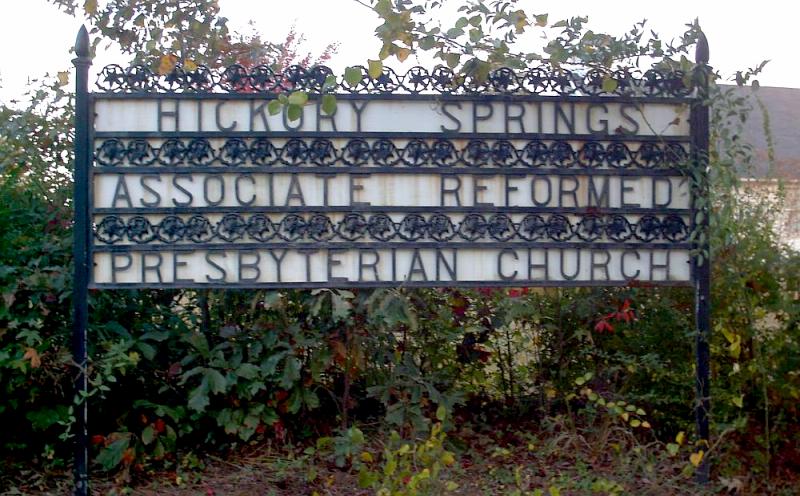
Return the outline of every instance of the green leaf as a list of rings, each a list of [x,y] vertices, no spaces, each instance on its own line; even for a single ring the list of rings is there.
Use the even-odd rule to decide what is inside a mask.
[[[324,113],[328,115],[334,115],[336,111],[337,107],[337,103],[335,95],[327,94],[322,96],[321,103],[321,108]]]
[[[198,412],[202,412],[209,404],[208,385],[208,381],[206,377],[204,377],[199,386],[191,391],[189,395],[188,406],[191,409]]]
[[[339,321],[345,320],[351,312],[352,304],[347,299],[347,293],[349,293],[352,299],[352,293],[345,291],[335,291],[331,293],[332,309],[332,316],[334,320]]]
[[[302,405],[302,394],[300,390],[296,387],[288,399],[286,404],[288,413],[293,414],[297,413],[300,409]]]
[[[434,47],[436,43],[434,37],[432,36],[427,36],[421,39],[420,39],[418,43],[420,48],[423,50],[428,50]]]
[[[142,432],[141,438],[143,443],[147,445],[151,444],[154,441],[156,432],[152,425],[148,425]]]
[[[266,425],[272,425],[280,419],[280,418],[273,408],[266,408],[261,414],[260,418],[262,423]]]
[[[163,443],[159,440],[160,441],[157,441],[153,449],[152,456],[155,460],[159,460],[165,456],[166,452],[166,450]]]
[[[288,103],[291,105],[301,106],[305,105],[308,100],[308,94],[303,91],[296,91],[291,93],[288,99]]]
[[[67,416],[67,407],[60,405],[53,408],[47,408],[47,407],[27,412],[25,416],[30,422],[32,428],[36,431],[43,431],[60,422],[66,420]]]
[[[299,120],[302,116],[303,111],[302,107],[298,105],[293,105],[291,104],[286,107],[287,113],[287,117],[289,121],[295,121]]]
[[[263,301],[264,308],[267,309],[275,308],[280,301],[282,297],[280,291],[266,291]]]
[[[383,64],[381,60],[368,60],[368,74],[372,79],[376,79],[382,75],[383,71]]]
[[[320,403],[319,397],[317,395],[313,390],[303,389],[303,401],[308,409],[314,409],[319,407]]]
[[[283,352],[276,352],[271,355],[262,361],[260,365],[261,370],[264,375],[270,376],[276,373],[278,363],[285,357],[286,353],[285,351]]]
[[[143,340],[150,340],[158,342],[162,342],[166,340],[170,337],[171,333],[168,331],[151,331],[142,335],[140,339]]]
[[[379,53],[379,60],[384,60],[390,56],[394,51],[397,46],[392,43],[388,43],[388,42],[383,44]]]
[[[301,363],[299,359],[293,356],[286,358],[283,374],[280,382],[280,386],[285,389],[290,389],[300,377]]]
[[[609,77],[604,77],[602,84],[602,88],[604,92],[609,93],[613,93],[618,87],[618,82],[616,79]]]
[[[408,300],[399,294],[391,293],[381,302],[380,310],[384,317],[384,322],[391,327],[400,324],[406,324],[413,330],[417,329],[418,322],[413,308]]]
[[[463,35],[464,34],[464,30],[460,28],[455,28],[455,27],[450,29],[446,32],[446,36],[451,39],[454,39],[459,37]]]
[[[358,477],[358,483],[359,487],[363,489],[367,489],[371,487],[378,482],[379,478],[379,474],[371,471],[362,466],[359,472]]]
[[[270,101],[267,107],[268,113],[271,115],[276,115],[280,113],[281,111],[282,105],[280,101],[278,100],[273,100],[271,101]]]
[[[325,81],[323,85],[323,91],[329,90],[335,88],[337,85],[337,80],[335,75],[331,74],[327,76]]]
[[[476,28],[469,31],[469,35],[470,41],[474,43],[478,42],[482,38],[483,34],[482,30]]]
[[[348,428],[347,434],[351,444],[356,445],[362,445],[365,441],[365,437],[363,433],[359,428],[355,427]]]
[[[140,341],[136,345],[139,350],[142,354],[147,360],[151,361],[155,358],[156,352],[156,348],[150,344]]]
[[[244,363],[239,366],[235,372],[237,376],[247,379],[251,379],[256,378],[260,369],[255,365],[250,363]]]
[[[200,353],[203,358],[208,358],[210,351],[208,342],[205,336],[199,333],[192,333],[186,338],[186,342],[192,346],[196,350]]]
[[[436,411],[436,417],[440,422],[444,422],[446,418],[447,414],[447,410],[445,406],[446,405],[440,404],[442,405],[439,405]]]
[[[208,378],[209,385],[209,389],[212,393],[216,394],[220,394],[225,392],[227,387],[227,381],[224,375],[215,369],[207,368],[204,376]]]
[[[105,470],[109,470],[117,466],[121,462],[122,456],[125,451],[129,447],[130,439],[129,437],[124,437],[115,441],[101,451],[97,456],[96,460]]]
[[[449,68],[453,69],[459,65],[461,55],[457,53],[447,53],[445,56],[445,60]]]
[[[395,458],[391,458],[393,459],[388,460],[384,467],[384,475],[388,476],[392,476],[395,472],[397,468],[397,461]]]

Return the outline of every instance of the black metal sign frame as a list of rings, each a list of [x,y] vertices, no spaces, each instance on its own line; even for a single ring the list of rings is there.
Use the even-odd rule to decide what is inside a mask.
[[[707,164],[709,137],[707,97],[708,47],[703,35],[698,42],[696,71],[689,80],[681,72],[614,73],[617,86],[610,93],[603,88],[604,74],[594,71],[582,74],[536,68],[520,71],[499,68],[480,84],[440,66],[431,71],[416,67],[401,75],[387,68],[379,78],[364,77],[355,85],[338,80],[331,88],[331,69],[291,67],[279,75],[264,65],[250,69],[235,66],[216,72],[202,67],[190,72],[177,68],[168,75],[155,74],[142,66],[108,66],[101,71],[97,85],[101,93],[89,93],[89,37],[83,27],[76,42],[75,185],[74,256],[75,260],[73,348],[77,371],[75,494],[88,494],[87,357],[88,288],[159,288],[182,287],[255,288],[495,286],[609,286],[636,283],[637,273],[626,271],[625,260],[638,250],[664,250],[667,265],[656,264],[650,253],[650,271],[669,267],[669,250],[692,251],[690,280],[646,280],[645,285],[694,286],[696,298],[697,403],[695,407],[699,437],[708,446],[710,292]],[[162,109],[162,102],[196,101],[251,102],[295,90],[309,91],[312,102],[323,90],[352,105],[367,101],[482,102],[557,104],[619,105],[682,104],[690,106],[688,135],[647,137],[609,132],[578,135],[573,132],[499,133],[463,132],[456,118],[448,132],[366,132],[358,131],[238,130],[221,127],[217,104],[217,131],[178,131],[177,103],[172,111]],[[519,206],[480,203],[476,186],[472,203],[440,206],[374,206],[351,201],[347,208],[327,204],[321,205],[283,205],[254,205],[243,199],[235,206],[222,206],[207,199],[207,205],[133,206],[125,187],[111,207],[95,207],[92,198],[96,175],[154,177],[169,174],[177,187],[178,178],[200,175],[217,184],[233,176],[236,198],[240,197],[240,185],[278,174],[317,176],[387,174],[402,176],[426,174],[441,178],[441,197],[452,193],[444,183],[499,176],[505,183],[506,204],[515,187],[510,181],[576,181],[576,175],[587,177],[592,190],[595,179],[622,178],[622,207],[586,206],[549,204],[552,187],[548,182],[548,202]],[[437,256],[436,274],[429,274],[413,257],[408,275],[379,280],[375,261],[359,266],[357,280],[333,277],[338,261],[331,254],[359,249],[376,258],[380,249],[394,256],[396,250],[434,250]],[[158,101],[159,131],[94,131],[94,104],[98,101]],[[655,195],[656,183],[678,176],[688,177],[691,202],[686,208],[662,209],[655,199],[649,208],[624,205],[625,178],[649,178]],[[201,249],[210,254],[237,250],[240,264],[235,283],[219,277],[199,283],[177,277],[178,257]],[[283,282],[275,251],[304,253],[307,267],[312,253],[328,251],[327,279],[301,281]],[[496,250],[498,281],[457,280],[455,250],[470,248]],[[95,254],[110,256],[112,267],[130,267],[134,256],[159,276],[150,281],[142,268],[141,282],[93,281]],[[564,267],[564,250],[590,250],[591,280],[568,274]],[[278,264],[277,281],[264,281],[244,276],[242,266],[251,271],[260,252],[272,254]],[[529,260],[527,277],[511,273],[502,263],[527,255],[531,261],[533,249],[544,258],[544,277],[532,277],[531,267],[542,268]],[[611,250],[621,251],[622,278],[607,277]],[[174,256],[172,282],[161,281],[161,252]],[[547,268],[549,254],[561,254],[560,276],[548,281]],[[453,250],[452,261],[440,275],[439,258],[444,250]],[[605,278],[594,279],[597,255],[605,257]],[[161,130],[161,114],[174,118],[174,131]],[[708,479],[708,464],[705,459],[697,472],[700,480]],[[145,256],[157,255],[159,267],[146,265]],[[362,268],[375,271],[373,279],[362,278]],[[350,179],[350,194],[363,187]],[[473,131],[482,116],[473,110]],[[605,193],[594,191],[596,200]]]

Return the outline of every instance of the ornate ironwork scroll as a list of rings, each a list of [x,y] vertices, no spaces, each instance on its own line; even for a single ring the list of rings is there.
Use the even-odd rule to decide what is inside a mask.
[[[609,73],[593,70],[583,74],[549,67],[533,67],[526,70],[499,68],[492,71],[484,81],[456,74],[446,66],[438,66],[431,70],[417,66],[404,73],[399,73],[390,68],[385,68],[380,76],[371,78],[367,69],[362,67],[362,78],[354,85],[335,77],[331,69],[324,66],[305,67],[293,65],[278,73],[266,64],[248,68],[237,64],[217,70],[202,66],[190,71],[178,66],[167,74],[155,73],[146,66],[136,65],[125,68],[118,65],[108,65],[98,75],[97,86],[103,92],[149,92],[192,93],[215,92],[240,93],[273,93],[299,90],[316,93],[325,92],[341,92],[353,94],[420,93],[455,94],[483,94],[488,93],[567,96],[593,96],[604,95],[629,96],[686,97],[690,95],[691,89],[687,75],[680,71],[668,72],[652,69],[642,73],[623,71]],[[603,83],[607,77],[612,77],[619,83],[611,92]]]
[[[274,242],[373,241],[384,243],[392,241],[474,242],[489,241],[615,242],[644,243],[659,242],[676,243],[688,240],[689,227],[683,217],[673,214],[662,216],[644,215],[634,222],[628,216],[587,214],[572,219],[562,214],[547,215],[527,214],[516,223],[509,215],[468,213],[459,221],[446,214],[436,212],[430,215],[408,214],[396,219],[381,213],[370,215],[350,213],[337,221],[322,213],[307,215],[290,214],[272,219],[264,214],[245,215],[228,213],[215,220],[204,214],[185,216],[170,215],[156,221],[144,215],[123,216],[113,215],[102,217],[95,227],[95,239],[104,244],[190,243],[231,242],[242,240],[260,243]]]
[[[325,138],[308,139],[294,138],[279,140],[264,138],[228,138],[216,146],[207,138],[176,139],[172,137],[157,145],[146,139],[124,139],[113,138],[98,141],[94,156],[97,166],[113,167],[132,166],[199,167],[216,165],[230,167],[263,166],[291,166],[312,167],[316,166],[381,167],[506,167],[584,169],[608,168],[619,169],[653,169],[676,168],[687,163],[689,157],[686,147],[680,143],[645,142],[635,145],[622,142],[604,142],[600,140],[590,140],[579,143],[561,140],[526,140],[522,141],[475,139],[460,144],[451,139],[410,139],[402,143],[391,139],[379,139],[369,140],[357,138],[339,142]]]

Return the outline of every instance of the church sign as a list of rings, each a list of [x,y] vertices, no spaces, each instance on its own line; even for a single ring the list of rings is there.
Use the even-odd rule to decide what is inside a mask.
[[[325,113],[318,89],[331,72],[324,68],[290,68],[283,74],[235,66],[219,73],[204,70],[160,76],[140,67],[109,66],[101,72],[98,84],[104,91],[92,93],[90,216],[93,229],[90,251],[92,287],[229,287],[568,286],[641,284],[684,285],[690,283],[691,190],[685,172],[691,153],[690,96],[680,75],[649,72],[640,77],[620,76],[616,90],[606,94],[597,75],[499,69],[483,84],[473,84],[440,67],[430,73],[418,67],[400,76],[390,70],[353,88],[343,81],[337,85],[335,112]],[[278,95],[303,90],[310,98],[297,116],[269,105]]]
[[[401,75],[387,68],[375,79],[363,68],[361,81],[339,80],[326,67],[289,67],[279,74],[267,67],[181,70],[161,76],[142,66],[107,66],[99,73],[96,92],[89,91],[90,43],[86,28],[81,28],[76,45],[73,348],[78,396],[88,398],[88,288],[311,288],[519,286],[691,286],[695,293],[697,422],[699,438],[708,444],[710,293],[708,233],[708,44],[700,32],[697,48],[697,66],[691,74],[651,70],[642,74],[575,72],[547,67],[494,70],[485,81],[477,81],[440,66],[430,71],[416,67]],[[75,403],[75,495],[88,495],[88,401]],[[306,103],[301,108],[276,105],[286,94]],[[705,457],[698,470],[699,481],[709,480]]]

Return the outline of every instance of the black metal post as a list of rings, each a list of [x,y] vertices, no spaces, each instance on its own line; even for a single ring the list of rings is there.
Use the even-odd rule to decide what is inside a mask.
[[[87,348],[89,263],[88,256],[89,242],[88,179],[90,163],[89,129],[91,120],[90,111],[90,98],[88,90],[88,74],[91,61],[89,50],[89,37],[86,28],[82,26],[76,39],[74,65],[76,70],[75,122],[74,203],[74,225],[73,253],[74,263],[73,296],[73,359],[78,372],[75,381],[76,399],[74,404],[75,426],[74,496],[84,496],[88,495],[88,384],[87,369],[88,359]]]
[[[710,318],[710,274],[709,214],[711,210],[709,188],[708,154],[709,150],[709,109],[707,104],[710,69],[708,65],[709,57],[709,46],[705,36],[701,31],[696,48],[695,86],[697,90],[696,98],[691,108],[691,127],[694,164],[693,185],[693,203],[695,211],[694,221],[696,230],[695,249],[696,253],[693,260],[693,269],[695,293],[696,355],[696,399],[695,410],[697,429],[700,442],[696,449],[707,454],[709,446],[710,382],[710,354],[709,345],[711,325]],[[703,456],[696,472],[696,480],[705,485],[709,480],[710,464],[707,456]]]

